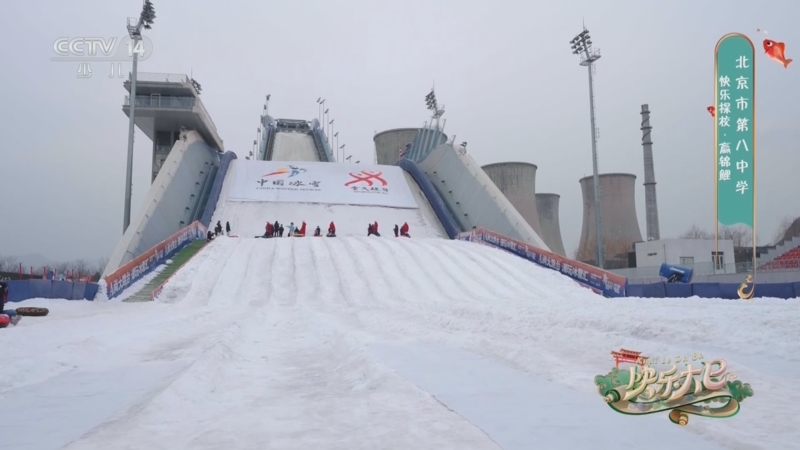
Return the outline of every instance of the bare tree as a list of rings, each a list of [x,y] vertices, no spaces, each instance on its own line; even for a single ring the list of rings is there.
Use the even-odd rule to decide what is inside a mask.
[[[753,245],[753,234],[751,228],[744,226],[736,226],[732,227],[720,227],[719,232],[719,240],[732,240],[734,247],[748,247]]]
[[[75,272],[74,275],[76,277],[86,276],[89,272],[89,268],[87,262],[81,259],[75,261],[71,263],[71,269]]]
[[[99,281],[105,269],[108,264],[109,258],[107,257],[102,257],[97,260],[95,265],[91,271],[94,281]]]
[[[54,268],[57,274],[65,274],[68,269],[70,268],[70,263],[65,262],[62,262],[54,264]]]
[[[714,235],[713,233],[699,227],[694,223],[689,229],[679,236],[680,239],[714,239]]]
[[[16,257],[12,256],[4,256],[0,258],[0,271],[14,271],[18,269],[18,261]]]
[[[772,245],[776,245],[783,240],[786,233],[795,220],[788,216],[784,216],[782,220],[781,220],[775,233],[772,240]]]

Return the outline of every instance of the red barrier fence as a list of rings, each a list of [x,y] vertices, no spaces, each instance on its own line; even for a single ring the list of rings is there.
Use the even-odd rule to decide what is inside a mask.
[[[107,295],[109,299],[118,295],[125,289],[149,273],[156,267],[173,256],[191,241],[206,238],[207,228],[197,220],[124,265],[104,278],[106,282]]]

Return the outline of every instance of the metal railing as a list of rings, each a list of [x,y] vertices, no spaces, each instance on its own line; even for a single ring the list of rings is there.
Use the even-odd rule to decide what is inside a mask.
[[[201,111],[201,113],[205,118],[213,130],[215,134],[218,134],[216,127],[213,121],[204,106],[202,102],[198,98],[196,103]]]
[[[139,96],[137,94],[135,106],[138,107],[158,107],[165,108],[188,109],[192,109],[196,103],[196,99],[193,97],[173,97],[157,96],[153,97],[145,95]],[[130,96],[125,96],[124,106],[130,106]]]
[[[183,74],[155,73],[149,73],[137,72],[137,82],[154,82],[177,83],[189,83],[190,79],[187,75]]]

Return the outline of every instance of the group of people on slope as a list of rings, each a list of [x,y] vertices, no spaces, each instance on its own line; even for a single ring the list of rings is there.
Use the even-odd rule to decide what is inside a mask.
[[[276,221],[274,223],[268,222],[265,227],[265,234],[261,237],[265,238],[282,237],[284,236],[284,225]],[[307,226],[305,221],[303,221],[300,227],[296,227],[292,221],[287,227],[288,233],[285,237],[304,237],[306,234],[306,228]],[[327,237],[336,237],[336,231],[334,222],[331,222],[328,229]],[[316,238],[321,236],[321,228],[317,226],[313,234]]]
[[[223,228],[221,222],[222,221],[218,221],[213,231],[208,229],[207,236],[207,241],[210,242],[215,238],[223,234]],[[226,221],[225,230],[225,235],[229,236],[231,231],[230,223]]]
[[[393,230],[395,237],[410,237],[409,233],[409,225],[405,222],[400,228],[396,223]],[[371,236],[373,235],[379,237],[381,236],[378,230],[378,222],[376,221],[373,223],[368,225],[368,232],[367,236]]]

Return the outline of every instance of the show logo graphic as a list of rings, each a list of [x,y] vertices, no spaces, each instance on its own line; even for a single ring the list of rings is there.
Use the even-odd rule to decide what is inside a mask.
[[[616,365],[608,374],[595,376],[594,381],[598,392],[612,409],[620,413],[630,415],[642,415],[669,411],[669,420],[682,426],[687,426],[690,414],[704,417],[723,418],[732,417],[739,412],[741,402],[754,394],[750,384],[739,381],[734,373],[727,371],[727,362],[723,359],[715,359],[707,362],[701,353],[694,352],[689,356],[680,355],[673,358],[654,358],[642,356],[640,352],[621,349],[611,353]],[[620,369],[620,363],[630,364],[626,369]],[[684,370],[679,371],[679,364],[685,366]]]
[[[309,182],[297,179],[297,180],[285,182],[284,179],[292,178],[308,171],[304,168],[290,165],[287,167],[282,167],[273,172],[261,176],[257,182],[260,187],[256,189],[277,190],[292,190],[315,191],[319,191],[321,182],[317,181],[311,181]]]
[[[359,173],[349,172],[351,180],[345,183],[343,186],[351,188],[354,193],[383,194],[389,194],[388,183],[383,177],[383,173],[379,171],[377,172],[363,170]]]

